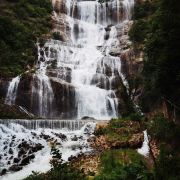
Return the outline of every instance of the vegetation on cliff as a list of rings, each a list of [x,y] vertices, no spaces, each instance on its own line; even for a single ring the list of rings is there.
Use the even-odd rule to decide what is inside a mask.
[[[168,1],[170,0],[148,0],[144,1],[137,1],[135,8],[134,18],[135,22],[132,28],[129,33],[132,41],[134,42],[135,46],[139,48],[145,52],[144,61],[143,77],[144,79],[144,91],[141,103],[144,112],[147,112],[153,109],[156,104],[165,100],[169,105],[171,110],[175,109],[176,113],[180,112],[179,111],[180,103],[179,95],[180,97],[180,89],[178,85],[180,82],[180,50],[180,23],[179,19],[180,15],[180,2],[177,0]]]
[[[0,15],[0,76],[6,77],[9,76],[14,76],[23,72],[35,63],[36,59],[36,50],[35,45],[37,38],[50,31],[51,27],[51,18],[52,6],[50,1],[48,0],[0,0],[0,7],[1,8]]]
[[[130,37],[133,42],[135,50],[142,51],[144,52],[144,67],[141,76],[144,88],[141,98],[141,104],[142,110],[146,113],[154,111],[153,115],[156,113],[158,105],[166,104],[166,119],[162,114],[149,119],[147,124],[148,132],[151,138],[151,142],[155,141],[160,151],[156,158],[154,166],[154,179],[164,179],[162,180],[178,179],[179,175],[180,162],[179,157],[179,136],[180,128],[178,124],[180,105],[180,90],[179,86],[180,82],[180,50],[180,24],[179,20],[180,14],[180,2],[177,0],[150,0],[142,1],[138,0],[135,6],[134,15],[134,23],[129,33]],[[161,113],[162,109],[160,109]]]
[[[152,174],[148,169],[146,164],[142,156],[135,151],[133,150],[128,149],[126,150],[113,150],[104,152],[101,156],[101,164],[100,173],[96,176],[95,176],[94,180],[133,180],[140,179],[138,180],[152,179]]]
[[[160,152],[157,157],[156,162],[154,168],[154,175],[155,179],[164,179],[162,180],[178,179],[179,176],[180,178],[180,171],[179,173],[180,165],[180,153],[179,155],[180,149],[180,144],[179,140],[180,136],[179,134],[180,130],[180,126],[175,124],[171,121],[167,119],[162,115],[157,115],[149,122],[148,123],[148,132],[151,138],[151,140],[155,140],[157,143],[159,150],[160,148]]]
[[[130,148],[132,148],[134,149],[142,146],[143,140],[143,135],[142,130],[140,126],[139,119],[131,120],[128,116],[127,118],[113,119],[109,122],[107,126],[101,126],[97,129],[96,129],[94,134],[97,136],[95,144],[98,146],[101,146],[101,148],[108,149]]]

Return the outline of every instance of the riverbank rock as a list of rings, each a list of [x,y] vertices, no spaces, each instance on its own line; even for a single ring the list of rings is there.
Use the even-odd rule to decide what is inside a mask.
[[[6,174],[7,173],[7,169],[4,168],[4,170],[3,168],[0,174],[0,176],[2,176]]]
[[[157,158],[160,152],[159,148],[158,150],[157,142],[155,140],[151,140],[149,143],[150,148],[153,156],[155,158]]]
[[[30,155],[26,157],[23,159],[22,158],[21,165],[22,166],[24,166],[30,163],[30,159],[31,160],[35,158],[35,155],[33,154],[31,155]]]
[[[87,175],[93,174],[97,174],[98,172],[98,168],[100,164],[100,154],[92,153],[94,154],[85,155],[87,154],[81,154],[77,157],[72,157],[70,162],[72,165],[73,166],[81,170],[83,170],[83,172]]]
[[[13,172],[19,171],[23,168],[22,167],[18,165],[12,165],[9,169],[9,171],[15,171]]]
[[[143,133],[136,133],[138,134],[133,134],[131,138],[128,142],[130,148],[134,148],[134,149],[142,147],[143,142],[144,138],[144,137]]]

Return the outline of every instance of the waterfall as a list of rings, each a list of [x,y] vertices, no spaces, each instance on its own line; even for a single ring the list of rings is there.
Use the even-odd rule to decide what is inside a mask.
[[[149,145],[149,141],[147,131],[146,129],[144,132],[143,130],[144,138],[144,139],[142,147],[137,150],[138,152],[139,153],[146,157],[149,155],[149,149],[150,149]]]
[[[51,60],[48,57],[50,52],[48,50],[47,54],[48,53],[46,57],[46,54],[45,49],[40,47],[39,43],[37,43],[38,51],[38,58],[37,65],[38,69],[36,73],[35,73],[33,77],[32,94],[32,104],[37,104],[37,108],[36,113],[37,114],[41,117],[51,117],[52,107],[53,109],[52,104],[54,96],[53,92],[49,78],[46,74],[46,70],[48,66],[48,62]]]
[[[75,101],[77,112],[77,118],[80,119],[85,116],[89,116],[98,119],[108,119],[119,116],[118,107],[118,99],[116,96],[115,89],[113,85],[117,77],[120,77],[123,81],[128,90],[128,84],[125,78],[121,72],[121,61],[119,57],[114,57],[110,55],[111,48],[120,48],[121,45],[118,39],[117,29],[120,25],[123,32],[123,23],[131,19],[131,14],[134,1],[131,0],[117,1],[112,0],[104,3],[100,3],[97,1],[77,1],[67,0],[63,3],[66,8],[66,20],[70,28],[70,41],[66,43],[54,40],[50,40],[45,44],[44,48],[50,49],[44,59],[50,61],[56,61],[56,68],[60,68],[57,77],[63,81],[72,84],[75,88]],[[59,20],[61,15],[56,14],[56,18]],[[109,33],[109,38],[105,39],[106,33]],[[109,32],[105,32],[107,27],[109,27]]]
[[[134,0],[110,0],[101,4],[96,0],[52,0],[54,12],[58,8],[53,17],[57,22],[57,26],[51,31],[60,33],[61,41],[50,39],[46,41],[44,45],[37,43],[38,57],[36,67],[36,71],[33,75],[29,75],[30,86],[24,76],[14,78],[10,83],[6,97],[5,103],[11,105],[16,104],[16,97],[19,83],[25,81],[27,91],[24,93],[28,99],[23,105],[19,104],[21,110],[30,115],[32,113],[40,117],[48,119],[18,120],[0,120],[0,173],[4,168],[11,171],[11,166],[15,164],[21,167],[23,159],[30,156],[35,158],[18,172],[10,173],[2,177],[3,180],[7,179],[11,180],[23,179],[33,171],[48,171],[50,168],[49,161],[51,158],[50,152],[53,143],[61,151],[63,160],[67,161],[70,156],[90,151],[88,140],[92,135],[96,124],[94,119],[107,120],[117,117],[122,113],[118,111],[119,103],[117,90],[122,81],[128,90],[128,83],[121,71],[121,63],[120,54],[123,49],[122,46],[121,37],[125,34],[126,24],[132,17],[132,8],[134,4]],[[144,132],[145,140],[142,148],[139,152],[147,152],[146,132]],[[36,149],[39,145],[43,147],[38,151],[31,151],[35,148]],[[63,117],[67,120],[58,120]],[[22,149],[26,150],[21,154]],[[15,163],[18,157],[19,162]],[[24,83],[18,88],[23,87]]]
[[[16,76],[18,77],[13,78],[9,85],[5,100],[5,104],[12,105],[14,105],[16,100],[17,93],[18,87],[20,80],[20,76]]]
[[[117,26],[119,25],[123,27],[123,22],[130,20],[133,4],[133,0],[116,1],[112,0],[104,3],[100,3],[97,1],[72,1],[66,0],[65,4],[67,11],[67,21],[70,27],[71,42],[69,44],[65,45],[61,43],[57,44],[56,41],[52,41],[45,45],[52,49],[56,52],[56,55],[51,54],[50,56],[57,60],[57,67],[63,67],[64,75],[63,81],[66,81],[67,68],[71,70],[71,80],[68,82],[75,86],[75,94],[77,113],[77,118],[80,119],[85,116],[89,116],[98,119],[108,119],[119,116],[118,107],[118,100],[116,96],[115,90],[112,85],[117,77],[120,77],[123,81],[126,87],[128,88],[128,84],[125,78],[121,72],[121,62],[120,58],[111,56],[109,52],[113,47],[120,48],[121,45],[118,39]],[[104,38],[107,33],[105,29],[109,26],[109,39]],[[81,47],[76,49],[75,45]],[[120,10],[122,10],[123,14],[120,14]]]
[[[65,129],[71,131],[73,131],[80,130],[87,122],[86,120],[58,120],[54,119],[52,120],[48,119],[38,120],[35,119],[31,120],[13,120],[9,120],[7,119],[6,121],[2,120],[0,120],[0,124],[4,124],[5,125],[8,127],[12,124],[17,124],[22,126],[27,129],[32,130],[36,130],[40,128],[46,129],[48,128],[53,130],[56,129]],[[92,120],[88,120],[88,122],[93,122],[91,123],[95,122]]]
[[[123,50],[120,38],[124,35],[125,28],[128,21],[131,20],[134,0],[110,0],[103,3],[99,3],[98,0],[90,1],[92,0],[52,0],[54,12],[57,8],[59,10],[53,13],[58,25],[52,30],[60,32],[60,36],[63,36],[62,41],[50,39],[49,38],[43,46],[37,43],[38,55],[37,66],[36,64],[37,71],[33,76],[31,101],[32,107],[26,109],[34,114],[44,118],[54,118],[58,117],[67,118],[75,118],[80,119],[86,116],[92,117],[96,119],[104,119],[117,118],[122,112],[118,112],[119,102],[116,92],[118,88],[118,80],[121,79],[126,87],[128,93],[128,83],[121,71],[121,62],[120,55],[114,56],[112,52],[115,50],[119,52]],[[20,79],[18,78],[12,81],[9,87],[6,99],[7,104],[14,104],[17,87],[17,85]],[[58,92],[62,92],[62,95],[58,94]],[[57,87],[58,83],[62,85]]]

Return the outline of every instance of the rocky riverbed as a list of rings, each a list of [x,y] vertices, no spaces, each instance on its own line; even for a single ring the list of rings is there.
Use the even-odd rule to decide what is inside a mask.
[[[59,128],[57,122],[52,120],[51,124],[51,128],[41,128],[37,126],[33,129],[29,122],[34,120],[24,120],[24,126],[16,123],[19,122],[14,120],[14,124],[12,121],[9,123],[0,124],[0,174],[2,179],[15,180],[22,179],[29,175],[34,171],[45,172],[50,169],[51,151],[51,147],[56,147],[62,153],[62,157],[64,161],[68,161],[69,157],[84,153],[91,151],[91,147],[89,145],[88,139],[91,137],[94,130],[95,124],[94,122],[85,122],[84,125],[80,123],[74,124],[70,121],[66,123],[67,127],[62,126],[62,129]],[[30,130],[26,127],[25,129],[25,122],[27,126],[28,122]],[[22,124],[23,120],[20,120]],[[54,123],[56,127],[52,125]],[[40,122],[43,120],[39,120]]]

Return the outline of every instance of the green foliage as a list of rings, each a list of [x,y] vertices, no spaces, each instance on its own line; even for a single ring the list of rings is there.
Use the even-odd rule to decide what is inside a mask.
[[[176,98],[180,96],[180,89],[178,85],[180,82],[180,50],[179,52],[180,46],[180,20],[179,22],[180,14],[180,2],[176,0],[171,1],[165,0],[158,0],[156,3],[156,10],[152,17],[148,21],[149,26],[145,44],[145,60],[143,74],[145,78],[145,91],[142,104],[148,103],[150,104],[149,109],[151,109],[151,105],[153,105],[153,100],[155,104],[161,97],[164,97],[172,102],[177,106],[180,106],[180,98]]]
[[[51,151],[52,155],[52,159],[53,158],[50,163],[51,163],[52,169],[46,173],[44,174],[35,173],[24,179],[27,180],[85,180],[85,176],[83,172],[75,168],[71,165],[67,163],[64,163],[62,159],[62,156],[58,149],[54,148],[53,147]]]
[[[95,128],[94,135],[98,137],[102,135],[104,135],[108,133],[108,129],[104,127],[98,127],[100,128],[96,129]]]
[[[132,180],[141,179],[145,180],[148,179],[152,179],[152,174],[148,172],[147,168],[143,160],[142,159],[141,155],[137,154],[138,153],[132,150],[119,150],[117,151],[112,151],[104,152],[101,157],[101,165],[100,174],[95,177],[94,179],[97,180],[127,180],[134,179]]]
[[[129,35],[131,40],[136,43],[141,43],[145,40],[146,34],[147,36],[148,25],[147,21],[146,21],[142,19],[141,20],[135,21],[134,24],[133,23],[131,30],[130,28]]]
[[[30,175],[26,178],[23,180],[45,180],[44,176],[39,173],[33,171],[31,175]]]
[[[132,121],[136,121],[140,122],[142,120],[143,116],[139,113],[135,112],[137,113],[133,113],[129,115],[129,117]]]
[[[37,38],[44,34],[48,32],[51,26],[50,21],[50,14],[52,10],[51,3],[49,0],[30,0],[32,1],[26,0],[2,0],[0,3],[1,12],[0,13],[0,76],[14,76],[23,72],[24,72],[27,66],[31,66],[35,63],[36,57],[36,50],[35,45]]]
[[[134,43],[135,49],[139,49],[145,51],[144,62],[144,66],[142,75],[144,78],[144,92],[141,101],[142,110],[145,112],[151,111],[153,107],[157,104],[161,103],[161,98],[165,98],[172,102],[176,107],[180,107],[180,98],[176,98],[180,96],[180,89],[178,85],[180,82],[180,50],[180,20],[179,22],[180,14],[180,1],[175,0],[171,1],[165,0],[153,0],[151,1],[147,0],[145,1],[137,1],[135,6],[134,15],[135,22],[132,27],[129,33],[131,39]],[[179,111],[176,109],[177,113]]]
[[[175,180],[179,179],[180,175],[180,170],[179,172],[180,166],[180,159],[179,152],[177,152],[177,153],[173,151],[168,149],[167,147],[163,146],[162,146],[160,150],[160,154],[156,162],[155,171],[154,169],[155,179],[171,180]]]
[[[180,149],[179,148],[180,143],[179,142],[180,135],[179,134],[180,130],[180,126],[175,124],[167,119],[162,116],[164,115],[157,115],[157,116],[153,118],[148,127],[148,131],[151,136],[151,138],[155,139],[161,143],[170,144],[172,148],[174,148],[176,150]]]
[[[148,126],[148,132],[151,138],[156,140],[158,143],[160,151],[160,153],[157,159],[156,158],[156,163],[154,167],[154,178],[156,179],[171,180],[175,180],[179,178],[180,176],[180,170],[179,172],[180,166],[180,158],[179,154],[180,148],[180,144],[179,140],[180,136],[179,134],[180,130],[180,126],[171,121],[167,119],[162,115],[158,115],[152,119]]]
[[[137,19],[135,20],[147,17],[152,14],[155,10],[155,6],[154,8],[155,4],[153,3],[154,2],[149,0],[143,1],[137,0],[139,1],[136,1],[134,9],[134,19]]]
[[[128,141],[132,138],[133,134],[135,134],[139,132],[141,132],[140,126],[139,122],[134,122],[139,120],[136,120],[138,119],[132,121],[129,117],[125,118],[117,119],[112,119],[108,124],[106,127],[102,127],[95,130],[94,134],[97,136],[106,135],[108,139],[108,141],[112,143],[116,141],[123,142],[128,148]]]

